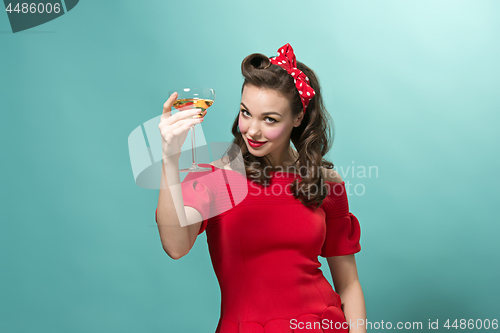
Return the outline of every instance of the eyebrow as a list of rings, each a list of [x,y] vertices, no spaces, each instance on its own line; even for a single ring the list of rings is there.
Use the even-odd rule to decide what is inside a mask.
[[[275,114],[281,117],[282,115],[276,112],[272,111],[273,112],[266,112],[261,114],[264,115],[268,115]],[[243,105],[247,110],[248,112],[248,107],[243,103],[241,101],[241,105]]]

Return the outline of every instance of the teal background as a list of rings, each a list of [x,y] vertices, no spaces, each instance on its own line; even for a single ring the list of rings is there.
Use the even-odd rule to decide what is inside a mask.
[[[311,67],[319,76],[327,108],[335,121],[335,142],[328,156],[346,181],[365,186],[364,195],[350,195],[350,208],[362,224],[361,252],[355,255],[370,322],[422,321],[426,332],[428,320],[439,319],[440,331],[446,319],[499,319],[499,220],[497,216],[499,154],[500,4],[497,0],[369,1],[142,1],[109,1],[83,0],[67,15],[24,32],[12,34],[6,13],[0,13],[1,230],[0,235],[0,332],[214,332],[219,318],[220,290],[210,262],[205,233],[200,236],[189,255],[174,261],[163,252],[154,218],[159,191],[142,189],[134,183],[126,140],[132,129],[160,114],[170,89],[180,86],[208,86],[216,90],[216,100],[202,126],[208,141],[231,141],[230,127],[238,111],[242,78],[239,65],[245,56],[258,51],[272,57],[283,44],[291,43],[299,60]],[[361,178],[344,171],[349,167],[377,166],[379,177]],[[331,281],[326,261],[321,257],[326,278]]]

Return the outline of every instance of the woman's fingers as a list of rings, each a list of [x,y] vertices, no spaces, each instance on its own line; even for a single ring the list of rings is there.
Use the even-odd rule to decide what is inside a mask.
[[[170,125],[171,130],[173,130],[183,126],[188,126],[189,128],[192,124],[193,125],[200,123],[205,119],[203,118],[190,118],[186,119],[180,120]]]
[[[199,110],[195,109],[191,110],[178,112],[172,116],[170,116],[170,112],[162,115],[161,121],[165,121],[165,124],[170,125],[172,125],[177,122],[184,119],[193,119],[193,117],[199,114]],[[166,119],[163,117],[166,116]]]
[[[177,128],[172,131],[173,136],[177,136],[187,131],[191,128],[191,124],[192,125],[203,122],[202,121],[196,119],[191,122],[188,122],[181,125]]]
[[[163,113],[167,113],[170,112],[173,105],[178,95],[177,92],[174,92],[167,100],[164,104],[163,107]]]
[[[186,127],[188,129],[192,126],[190,125],[195,125],[201,123],[203,120],[203,118],[198,118],[194,119],[191,118],[187,119],[181,120],[167,127],[166,132],[165,130],[165,135],[169,134],[169,133],[174,135],[174,136],[178,135],[179,132],[174,132],[177,129]],[[183,131],[180,132],[181,134]]]
[[[163,129],[160,126],[161,133],[166,142],[172,142],[173,139],[185,131],[189,130],[189,128],[193,125],[199,124],[199,123],[203,122],[204,118],[191,118],[182,120],[179,121],[174,123],[174,124],[167,126]]]
[[[162,137],[162,147],[164,156],[174,156],[180,153],[181,147],[186,139],[187,133],[192,126],[202,122],[205,117],[195,117],[200,114],[200,109],[191,109],[178,112],[173,115],[172,114],[171,110],[178,95],[175,91],[163,105],[163,112],[161,116],[161,120],[158,126]]]

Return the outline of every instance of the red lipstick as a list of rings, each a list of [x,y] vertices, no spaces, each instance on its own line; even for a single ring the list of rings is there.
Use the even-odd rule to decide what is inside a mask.
[[[266,141],[255,141],[248,138],[247,139],[248,141],[250,146],[256,148],[261,146],[266,143],[268,142]]]

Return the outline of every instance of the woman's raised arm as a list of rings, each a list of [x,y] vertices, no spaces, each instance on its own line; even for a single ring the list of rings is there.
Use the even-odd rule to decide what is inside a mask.
[[[163,107],[163,112],[159,126],[162,139],[163,160],[158,205],[156,213],[156,219],[163,248],[170,257],[174,259],[178,259],[187,254],[192,247],[195,241],[201,226],[202,218],[201,214],[195,209],[191,207],[185,207],[183,201],[178,165],[181,149],[191,125],[201,123],[204,118],[191,118],[199,113],[197,109],[187,111],[179,112],[172,116],[171,111],[174,102],[177,97],[177,93],[173,93],[165,103]]]

